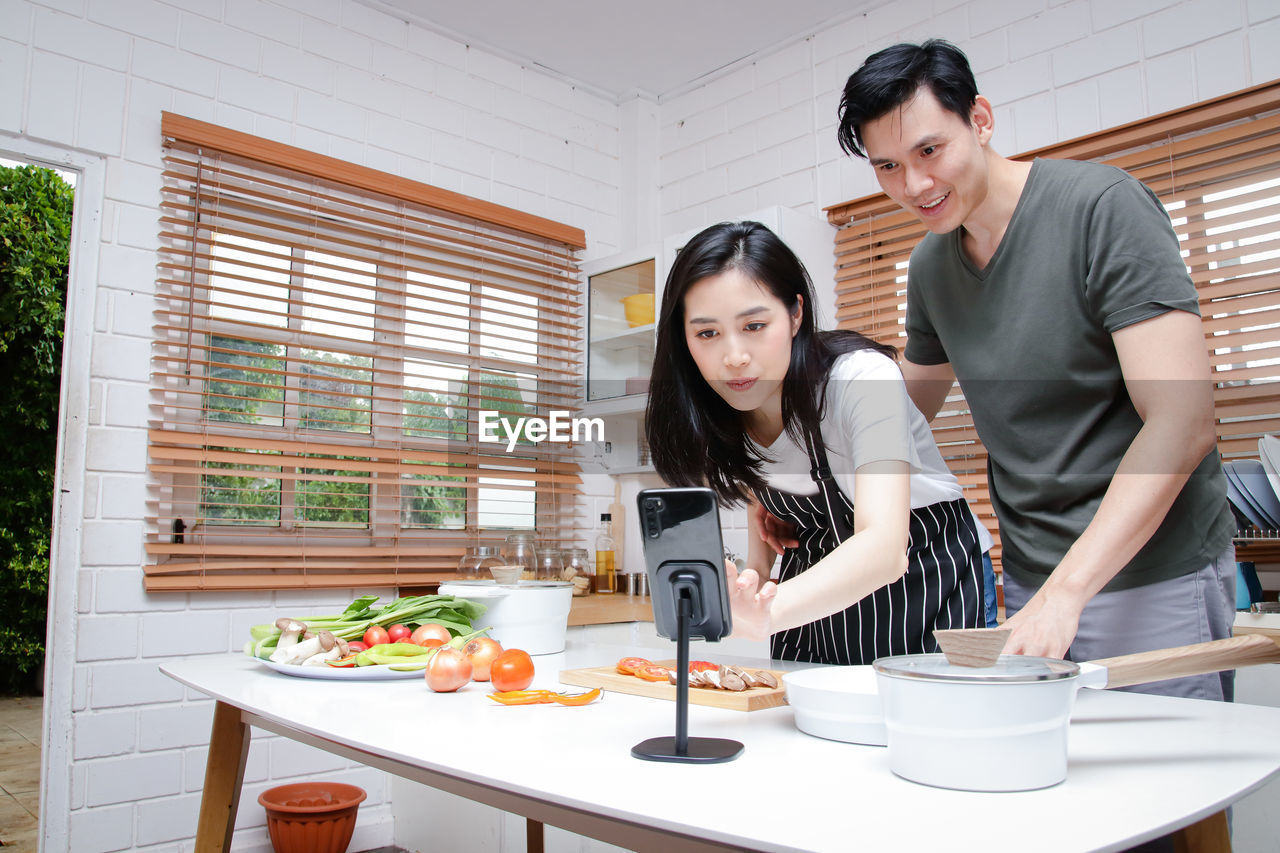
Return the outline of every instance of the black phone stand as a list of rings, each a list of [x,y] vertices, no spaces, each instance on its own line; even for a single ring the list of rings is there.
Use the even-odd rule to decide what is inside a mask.
[[[743,743],[729,739],[697,737],[688,737],[689,659],[690,625],[694,620],[694,609],[701,605],[698,583],[690,574],[677,570],[669,575],[678,612],[676,703],[676,735],[649,738],[632,747],[631,754],[638,759],[656,761],[706,764],[727,762],[735,759],[744,751]]]

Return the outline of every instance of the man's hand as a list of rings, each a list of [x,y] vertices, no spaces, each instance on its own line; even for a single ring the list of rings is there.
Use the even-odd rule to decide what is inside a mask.
[[[1055,592],[1047,585],[1036,593],[1019,612],[1005,621],[1002,626],[1011,629],[1011,634],[1003,650],[1003,654],[1018,654],[1063,659],[1068,652],[1078,629],[1080,615],[1087,600],[1073,602],[1069,596]]]
[[[758,502],[753,502],[752,506],[754,516],[755,526],[760,538],[773,549],[776,554],[782,555],[785,549],[797,547],[799,543],[792,525],[782,521],[773,515]]]
[[[777,591],[777,584],[770,580],[760,586],[760,578],[753,569],[746,569],[740,575],[733,562],[726,560],[726,579],[731,602],[733,626],[731,637],[753,640],[768,640],[772,632],[771,608]]]

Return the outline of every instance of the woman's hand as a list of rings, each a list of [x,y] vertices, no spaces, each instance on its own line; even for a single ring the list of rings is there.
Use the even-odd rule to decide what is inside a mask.
[[[776,554],[782,555],[785,549],[797,547],[799,543],[792,525],[782,521],[773,515],[758,502],[753,501],[752,506],[755,528],[760,538],[773,549]]]
[[[772,633],[772,605],[777,592],[777,584],[770,580],[761,585],[759,576],[754,569],[745,569],[740,575],[733,562],[726,560],[726,579],[731,603],[733,624],[731,637],[753,640],[768,640]]]

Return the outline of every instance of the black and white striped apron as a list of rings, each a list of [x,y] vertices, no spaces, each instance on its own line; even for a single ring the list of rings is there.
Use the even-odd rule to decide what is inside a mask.
[[[880,588],[848,608],[805,625],[775,633],[771,638],[771,656],[776,659],[828,664],[866,665],[881,656],[933,652],[939,650],[931,632],[936,628],[971,628],[983,625],[982,549],[971,513],[963,498],[911,510],[906,573],[899,580]],[[839,488],[821,488],[817,493],[802,496],[767,487],[755,496],[770,513],[794,526],[799,545],[784,552],[779,583],[795,577],[823,558],[842,541],[838,529],[853,531],[853,506]],[[819,457],[811,445],[808,452],[815,472],[827,470],[826,457],[819,444]]]

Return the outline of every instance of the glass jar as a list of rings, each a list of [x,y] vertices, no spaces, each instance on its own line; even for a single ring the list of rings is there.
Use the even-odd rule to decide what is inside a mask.
[[[564,550],[564,567],[561,578],[566,581],[570,582],[574,585],[573,596],[584,596],[591,592],[593,580],[593,574],[587,549],[583,548],[572,548]]]
[[[508,536],[501,554],[503,564],[509,566],[518,566],[521,570],[519,580],[534,580],[536,565],[535,540],[533,532],[527,533],[513,533]]]
[[[459,578],[465,580],[489,580],[493,578],[489,568],[496,565],[502,565],[503,561],[496,546],[476,546],[469,549],[459,561],[458,570]]]
[[[535,579],[542,581],[560,581],[563,570],[563,562],[561,551],[558,547],[543,547],[536,550],[537,559]]]

